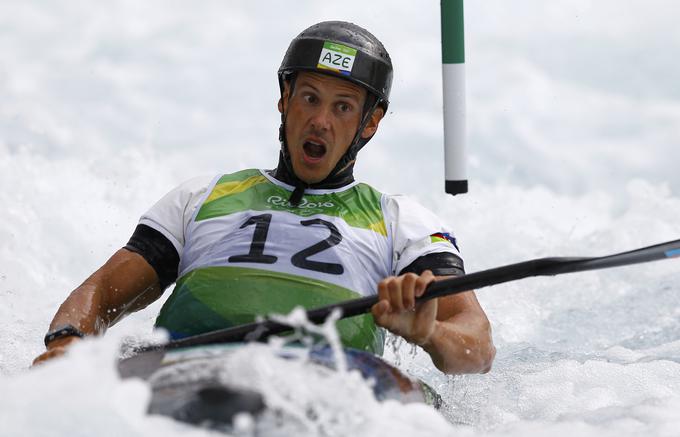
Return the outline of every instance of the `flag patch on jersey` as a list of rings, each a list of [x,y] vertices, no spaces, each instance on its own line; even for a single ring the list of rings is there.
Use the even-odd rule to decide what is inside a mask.
[[[448,243],[452,244],[459,252],[460,250],[457,245],[456,239],[448,233],[435,233],[430,235],[430,239],[432,243],[442,242],[444,243]]]

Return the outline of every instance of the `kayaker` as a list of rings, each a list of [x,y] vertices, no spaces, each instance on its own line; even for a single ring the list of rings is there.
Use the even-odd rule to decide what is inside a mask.
[[[382,353],[384,338],[382,327],[425,349],[440,370],[447,373],[488,372],[495,354],[489,321],[472,291],[415,305],[415,300],[435,278],[463,274],[463,262],[453,232],[431,212],[407,197],[384,194],[354,179],[353,170],[358,151],[373,137],[387,109],[392,79],[391,58],[379,40],[363,28],[347,22],[334,21],[315,24],[298,35],[289,46],[278,73],[281,95],[277,106],[281,115],[279,160],[274,170],[247,169],[234,173],[190,180],[171,191],[142,216],[129,242],[68,296],[56,313],[45,339],[47,350],[35,359],[36,363],[63,354],[65,349],[85,336],[100,334],[128,314],[157,300],[166,288],[176,283],[155,324],[178,338],[253,321],[257,315],[288,312],[298,304],[309,308],[375,293],[381,298],[368,315],[343,320],[337,323],[344,345]]]

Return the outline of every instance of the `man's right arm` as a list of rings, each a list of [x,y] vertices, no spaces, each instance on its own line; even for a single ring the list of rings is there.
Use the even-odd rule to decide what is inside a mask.
[[[160,297],[163,291],[160,285],[158,275],[152,266],[139,254],[124,248],[119,250],[100,268],[71,293],[58,310],[50,325],[50,331],[65,325],[71,325],[86,335],[99,335],[126,315],[145,307]],[[68,336],[51,341],[47,346],[47,350],[34,360],[35,364],[63,354],[68,346],[80,339],[76,336]]]
[[[159,298],[164,290],[177,279],[181,250],[184,243],[184,229],[209,187],[214,177],[196,177],[185,182],[168,193],[141,217],[140,221],[125,248],[118,250],[106,263],[70,294],[57,312],[48,331],[71,325],[85,335],[99,335],[126,315],[143,308]],[[36,358],[34,364],[64,353],[68,346],[79,340],[78,336],[72,335],[52,340],[47,347],[47,351]]]

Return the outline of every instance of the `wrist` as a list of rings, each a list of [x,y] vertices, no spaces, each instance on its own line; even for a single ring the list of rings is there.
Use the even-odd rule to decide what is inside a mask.
[[[56,349],[67,348],[71,346],[74,343],[78,342],[82,340],[80,337],[74,336],[67,336],[69,337],[64,337],[56,339],[48,343],[46,347],[48,351]]]
[[[440,325],[439,321],[435,320],[431,329],[429,333],[413,342],[415,344],[426,350],[426,351],[434,346],[435,337],[440,329]]]
[[[83,338],[85,334],[72,325],[66,324],[49,331],[45,336],[44,341],[46,347],[50,348],[52,344],[59,345],[55,342],[61,342],[58,344],[64,344],[69,343],[62,340],[72,339],[70,340]]]

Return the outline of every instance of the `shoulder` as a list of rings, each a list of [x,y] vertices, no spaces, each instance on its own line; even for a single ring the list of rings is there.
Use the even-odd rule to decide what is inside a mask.
[[[239,184],[253,177],[262,176],[262,173],[256,169],[247,169],[233,173],[223,173],[215,175],[202,175],[186,180],[175,187],[159,200],[150,210],[146,215],[174,215],[178,213],[188,217],[194,209],[205,199],[209,199],[210,195],[216,190],[223,190],[233,184]]]
[[[429,223],[433,222],[438,223],[441,221],[434,212],[424,206],[417,200],[410,196],[401,194],[387,194],[383,196],[383,203],[387,215],[395,220],[402,222],[407,221],[422,222]]]
[[[209,188],[212,182],[217,177],[214,175],[200,175],[187,180],[181,183],[170,192],[175,192],[185,194],[194,194],[205,193]]]
[[[355,184],[348,190],[346,192],[350,193],[360,199],[364,199],[373,203],[377,202],[379,203],[383,201],[385,194],[368,184],[359,182]]]
[[[173,242],[179,252],[185,241],[185,231],[195,213],[202,203],[208,200],[216,190],[229,188],[223,184],[235,181],[237,184],[251,176],[262,173],[257,170],[250,169],[228,174],[205,175],[192,178],[183,182],[174,188],[159,200],[147,211],[140,217],[140,223],[151,227],[160,232]]]
[[[215,175],[206,175],[198,176],[183,182],[172,190],[169,194],[181,197],[186,200],[193,199],[197,199],[203,197],[208,191],[212,191],[219,187],[224,188],[225,185],[233,185],[242,183],[254,178],[265,178],[259,169],[246,169],[231,173],[222,173]]]
[[[377,209],[381,210],[384,217],[387,221],[400,223],[419,222],[430,224],[435,223],[439,224],[441,221],[436,214],[424,206],[411,196],[400,194],[388,194],[365,183],[358,183],[345,192],[350,193],[355,200],[356,206],[360,206],[364,209]]]
[[[265,171],[258,169],[245,169],[236,172],[230,173],[224,173],[220,175],[216,180],[216,185],[227,183],[241,183],[246,181],[255,180],[266,180]]]

